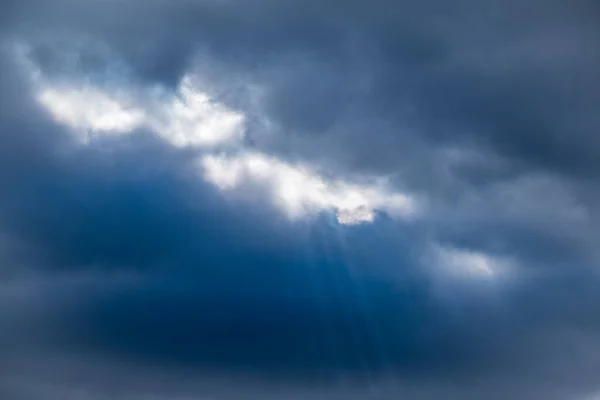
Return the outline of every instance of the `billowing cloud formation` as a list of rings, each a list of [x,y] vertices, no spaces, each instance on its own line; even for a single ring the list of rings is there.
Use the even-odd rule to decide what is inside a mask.
[[[376,186],[367,186],[353,185],[343,182],[329,182],[311,172],[259,154],[246,153],[239,157],[229,158],[214,156],[207,156],[202,161],[207,180],[224,189],[231,189],[238,185],[245,177],[253,180],[266,182],[271,185],[275,199],[292,217],[298,217],[304,215],[312,209],[316,210],[332,208],[337,210],[337,220],[343,224],[355,224],[360,222],[373,221],[375,210],[379,209],[388,211],[393,215],[409,215],[415,208],[412,199],[401,194],[386,193],[384,189]]]
[[[312,399],[586,399],[599,393],[599,227],[598,102],[600,98],[599,11],[594,1],[520,1],[398,2],[175,1],[0,1],[0,304],[0,397],[8,399]]]
[[[114,82],[106,87],[84,81],[68,83],[53,82],[28,55],[32,51],[25,46],[16,46],[16,54],[31,76],[32,83],[37,86],[37,100],[49,110],[56,120],[75,130],[84,142],[88,142],[91,137],[103,134],[126,134],[142,128],[150,129],[176,147],[201,146],[210,146],[233,140],[240,139],[243,135],[244,116],[213,102],[207,95],[195,87],[192,76],[183,77],[176,92],[169,95],[156,87],[142,90],[129,87],[123,82],[116,86]],[[74,67],[63,61],[62,69]],[[127,78],[118,75],[113,78]]]
[[[189,75],[183,77],[175,93],[170,96],[160,95],[161,90],[148,91],[134,95],[121,88],[114,93],[107,93],[101,88],[88,87],[78,88],[57,88],[45,81],[42,70],[24,55],[23,64],[28,65],[31,76],[38,87],[37,100],[60,122],[75,130],[86,144],[94,136],[105,134],[127,134],[141,128],[148,128],[175,147],[199,147],[225,145],[240,147],[244,132],[244,115],[214,102],[193,83],[193,77]],[[238,155],[228,158],[213,154],[202,154],[199,163],[207,180],[222,189],[232,189],[246,179],[262,181],[272,188],[276,201],[290,217],[297,218],[313,211],[336,209],[338,222],[345,224],[353,224],[373,221],[375,210],[384,210],[396,215],[407,215],[415,211],[414,201],[405,195],[397,193],[387,193],[383,184],[369,186],[353,185],[342,181],[330,182],[301,167],[297,167],[255,151],[250,151],[241,147]]]
[[[179,147],[210,145],[229,140],[240,134],[240,127],[243,117],[234,113],[228,112],[210,104],[210,100],[204,94],[195,92],[184,82],[180,92],[181,99],[174,99],[172,104],[163,105],[164,109],[154,110],[144,110],[127,105],[127,100],[118,98],[118,94],[113,98],[102,92],[91,89],[58,90],[50,88],[42,90],[39,96],[40,102],[49,109],[58,120],[84,133],[90,132],[130,132],[147,124],[150,129],[155,129],[158,134],[174,145]],[[153,117],[154,113],[159,113],[159,118]]]

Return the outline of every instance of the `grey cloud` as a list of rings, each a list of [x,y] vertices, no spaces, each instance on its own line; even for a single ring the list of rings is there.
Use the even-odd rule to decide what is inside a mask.
[[[0,57],[0,250],[3,315],[0,319],[0,351],[9,355],[1,361],[0,391],[6,399],[93,398],[173,398],[205,395],[214,398],[398,398],[425,399],[454,398],[577,399],[597,389],[598,349],[597,205],[598,120],[594,108],[599,96],[597,7],[590,2],[423,2],[419,5],[352,2],[169,2],[25,1],[0,3],[3,39],[39,43],[35,59],[46,71],[64,79],[103,75],[106,59],[121,58],[133,85],[162,84],[172,88],[190,68],[206,68],[217,99],[240,108],[258,122],[249,133],[257,149],[323,166],[345,177],[371,173],[392,176],[397,185],[425,195],[430,201],[427,215],[413,223],[401,223],[381,215],[371,227],[339,228],[325,215],[309,223],[291,224],[256,202],[226,201],[188,169],[194,154],[173,149],[143,130],[127,137],[104,139],[84,149],[33,100],[25,71],[19,70],[6,49]],[[517,268],[511,282],[448,281],[432,276],[420,255],[431,242],[517,259]],[[59,55],[74,48],[86,53],[65,69]],[[264,92],[258,103],[236,85],[259,85]],[[522,182],[540,176],[551,183],[535,190]],[[262,133],[261,116],[272,121],[275,135]],[[212,374],[221,374],[222,381],[201,387]],[[340,388],[338,374],[355,384]],[[35,284],[21,288],[19,279],[32,279]],[[95,356],[106,363],[95,369]],[[59,356],[77,359],[58,363]]]
[[[364,168],[386,162],[386,168],[398,168],[396,152],[402,153],[403,135],[425,135],[435,143],[459,140],[491,145],[502,154],[534,165],[568,172],[589,173],[596,170],[593,134],[598,122],[591,107],[597,96],[597,31],[592,7],[584,2],[543,4],[531,1],[499,7],[486,3],[479,6],[464,1],[453,10],[431,1],[422,6],[404,4],[389,8],[376,3],[369,7],[357,1],[341,10],[340,4],[333,3],[317,12],[312,3],[294,5],[289,3],[257,2],[243,5],[217,2],[153,3],[137,14],[133,25],[127,17],[133,13],[134,2],[109,7],[93,4],[82,9],[74,4],[51,10],[45,21],[66,22],[75,29],[85,20],[85,28],[111,42],[141,74],[171,83],[182,74],[194,51],[206,51],[234,68],[240,68],[266,87],[268,95],[265,106],[270,118],[281,123],[287,134],[330,133],[332,124],[343,125],[335,143],[343,153],[356,155]],[[394,121],[383,145],[357,146],[342,132],[356,124],[365,114]],[[361,135],[368,136],[369,130],[361,129]],[[315,143],[309,150],[319,153]],[[110,16],[110,31],[105,27]]]

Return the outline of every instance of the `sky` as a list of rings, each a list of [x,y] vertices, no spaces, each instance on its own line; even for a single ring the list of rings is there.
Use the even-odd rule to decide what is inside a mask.
[[[594,0],[423,0],[419,1],[303,0],[0,0],[0,398],[4,400],[491,400],[592,400],[600,398],[600,115],[600,7]]]

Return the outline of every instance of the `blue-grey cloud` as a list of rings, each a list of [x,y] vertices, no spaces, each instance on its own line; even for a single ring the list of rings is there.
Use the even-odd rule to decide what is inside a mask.
[[[0,395],[8,399],[75,398],[86,393],[95,398],[241,398],[449,398],[582,399],[598,390],[598,236],[598,119],[594,107],[600,95],[598,7],[592,2],[531,1],[502,3],[461,1],[451,6],[439,1],[412,3],[229,1],[41,1],[0,2],[0,303],[0,353]],[[96,87],[125,92],[147,113],[165,112],[156,102],[175,95],[188,75],[199,75],[212,102],[243,116],[244,136],[222,147],[180,145],[165,138],[162,115],[123,134],[101,135],[83,144],[75,128],[56,116],[58,96],[40,102],[39,90]],[[294,220],[287,219],[269,186],[250,180],[235,187],[235,195],[205,180],[198,168],[197,157],[220,152],[234,158],[238,153],[261,154],[267,166],[303,174],[297,184],[318,211]],[[361,184],[372,177],[387,178],[386,193],[373,195],[381,209],[350,215],[354,226],[340,224],[340,201],[335,195],[347,188],[380,187]],[[401,193],[418,202],[419,212],[407,220],[390,206],[389,193]],[[312,189],[337,183],[337,189]]]

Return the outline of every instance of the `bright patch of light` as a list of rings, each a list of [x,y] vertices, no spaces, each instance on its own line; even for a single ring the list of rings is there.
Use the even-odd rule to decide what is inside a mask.
[[[49,88],[41,91],[38,97],[41,104],[58,120],[87,135],[90,131],[94,133],[103,132],[129,132],[141,125],[145,118],[145,112],[139,108],[129,105],[123,100],[119,99],[117,95],[111,97],[105,93],[90,88],[63,90]]]
[[[175,145],[180,147],[214,145],[242,137],[244,118],[243,114],[228,109],[223,105],[213,102],[208,95],[194,87],[191,80],[188,76],[181,83],[178,95],[172,102],[164,107],[164,116],[162,121],[156,121],[152,124],[158,132]]]
[[[375,216],[374,211],[365,206],[363,206],[350,210],[346,210],[342,209],[337,211],[337,219],[340,224],[350,224],[348,225],[357,224],[363,222],[369,222],[373,221]]]
[[[56,120],[69,126],[79,134],[84,141],[103,134],[126,134],[140,128],[149,129],[176,147],[201,147],[218,145],[243,138],[244,115],[215,102],[193,85],[190,77],[183,79],[177,92],[166,101],[149,91],[141,93],[127,92],[112,93],[99,87],[90,86],[70,88],[57,87],[47,84],[41,84],[37,97],[39,102],[51,113]]]
[[[441,268],[443,273],[452,276],[464,277],[465,275],[471,277],[492,278],[504,273],[511,267],[511,261],[505,258],[498,257],[481,252],[466,250],[450,247],[436,246],[433,250],[433,261],[437,267]]]
[[[115,83],[111,83],[112,69],[108,73],[108,79],[99,80],[91,79],[74,79],[59,84],[44,73],[23,48],[20,57],[29,73],[39,102],[57,121],[70,127],[87,144],[92,140],[103,135],[127,134],[139,129],[147,129],[175,147],[203,148],[199,156],[205,179],[221,190],[233,190],[249,183],[257,184],[266,189],[274,202],[292,219],[328,210],[334,211],[340,224],[358,224],[373,221],[378,210],[394,216],[407,217],[416,210],[414,199],[398,192],[389,191],[384,183],[357,184],[323,177],[313,170],[300,165],[293,165],[282,160],[244,148],[243,138],[246,125],[245,115],[213,100],[202,88],[195,74],[186,75],[172,93],[166,93],[128,83],[127,75],[120,69]],[[228,150],[233,150],[230,156],[217,155],[214,150],[223,145],[229,145]]]
[[[339,224],[355,224],[373,221],[376,210],[382,210],[396,216],[407,216],[416,210],[412,199],[402,194],[389,192],[381,185],[364,185],[352,184],[338,180],[327,180],[305,167],[293,165],[260,153],[245,153],[231,157],[208,155],[202,158],[202,165],[206,179],[223,190],[231,190],[249,181],[264,185],[270,192],[274,200],[293,219],[309,214],[329,209],[335,210]]]

